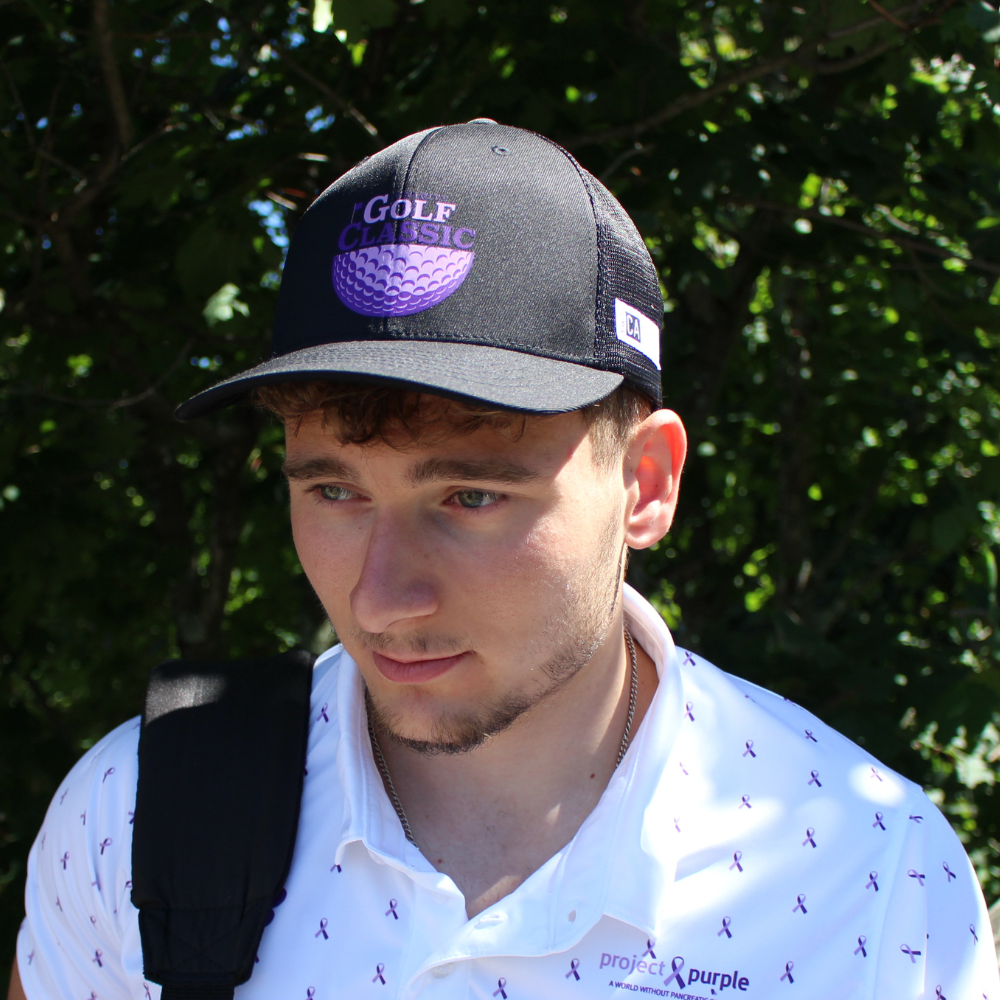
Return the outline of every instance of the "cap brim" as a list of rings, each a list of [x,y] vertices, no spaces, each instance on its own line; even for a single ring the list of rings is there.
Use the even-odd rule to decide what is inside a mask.
[[[331,380],[391,384],[529,413],[559,413],[580,409],[609,395],[624,381],[621,374],[596,370],[583,365],[490,346],[461,343],[417,341],[361,341],[331,343],[302,349],[274,358],[195,395],[177,408],[175,415],[181,421],[191,420],[238,401],[257,385],[289,381]]]

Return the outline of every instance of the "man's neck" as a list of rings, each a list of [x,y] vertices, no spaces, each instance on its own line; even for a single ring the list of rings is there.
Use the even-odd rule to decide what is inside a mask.
[[[630,664],[623,637],[604,648],[571,680],[483,746],[466,754],[425,756],[383,738],[381,746],[417,845],[433,866],[450,876],[464,894],[469,918],[506,896],[571,840],[599,800],[615,769],[628,714],[630,683]],[[637,645],[638,694],[631,731],[634,736],[652,699],[658,681],[655,667],[648,655]]]

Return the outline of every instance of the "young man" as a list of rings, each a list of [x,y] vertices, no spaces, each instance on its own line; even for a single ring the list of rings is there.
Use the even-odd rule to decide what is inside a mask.
[[[530,133],[481,120],[410,136],[354,168],[318,199],[299,225],[285,269],[271,360],[188,401],[178,413],[186,419],[252,391],[285,422],[292,531],[302,564],[342,642],[315,664],[305,785],[292,867],[240,997],[300,1000],[367,997],[594,998],[640,992],[672,997],[1000,998],[988,915],[971,866],[949,825],[922,793],[800,708],[677,649],[654,609],[623,583],[628,548],[646,548],[664,537],[673,517],[687,442],[679,417],[660,407],[659,336],[662,307],[655,269],[637,232],[609,193],[557,146]],[[159,988],[144,978],[136,909],[131,905],[130,824],[136,788],[136,725],[129,721],[83,757],[56,796],[32,852],[12,996],[37,1000],[153,997]]]

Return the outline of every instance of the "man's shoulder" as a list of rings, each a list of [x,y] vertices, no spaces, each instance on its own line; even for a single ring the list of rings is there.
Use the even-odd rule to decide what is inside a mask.
[[[138,772],[138,744],[141,727],[141,718],[136,716],[122,723],[109,732],[84,753],[64,779],[53,803],[58,803],[60,796],[70,791],[77,791],[93,783],[104,786],[113,779],[112,788],[130,780],[133,785]]]
[[[925,797],[920,786],[885,766],[867,750],[792,700],[724,670],[698,655],[679,648],[685,702],[683,720],[693,733],[698,728],[713,743],[734,744],[730,750],[744,764],[760,762],[778,777],[790,769],[801,770],[806,763],[805,784],[816,791],[824,781],[850,796],[890,806]]]
[[[138,778],[138,747],[141,728],[141,717],[137,716],[127,720],[109,732],[84,753],[62,781],[50,805],[50,819],[65,812],[62,807],[72,800],[83,808],[88,802],[95,806],[111,798],[123,797],[133,802]],[[310,729],[316,729],[317,722],[336,726],[337,670],[342,647],[338,645],[326,651],[317,659],[313,672],[310,718]]]

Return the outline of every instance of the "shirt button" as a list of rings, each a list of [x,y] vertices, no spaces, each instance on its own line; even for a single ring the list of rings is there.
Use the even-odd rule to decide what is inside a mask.
[[[442,965],[431,968],[431,974],[437,978],[444,978],[450,976],[454,971],[455,967],[455,963],[449,963]]]
[[[502,913],[492,913],[481,917],[475,924],[475,929],[483,929],[494,926],[503,922],[506,920],[506,914]]]

